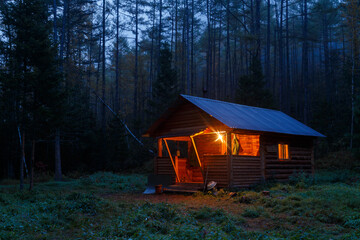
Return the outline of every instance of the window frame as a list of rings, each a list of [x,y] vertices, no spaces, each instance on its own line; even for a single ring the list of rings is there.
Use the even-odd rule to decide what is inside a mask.
[[[280,142],[282,143],[278,143],[277,152],[279,162],[280,161],[287,161],[291,160],[289,148],[289,144],[287,143]],[[282,155],[283,157],[285,153],[286,154],[286,152],[284,152],[284,148],[286,147],[287,148],[287,158],[280,158],[280,147],[282,150]]]
[[[261,145],[260,140],[260,134],[255,134],[241,133],[233,132],[231,133],[230,142],[230,151],[232,156],[249,157],[260,157],[261,153],[260,152]],[[233,154],[232,150],[233,148],[233,134],[234,136],[238,135],[253,136],[257,136],[258,138],[259,147],[258,149],[259,155],[255,155],[241,154]]]

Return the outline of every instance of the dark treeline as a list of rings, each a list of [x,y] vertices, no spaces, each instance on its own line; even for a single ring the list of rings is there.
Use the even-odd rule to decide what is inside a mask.
[[[248,1],[226,0],[58,0],[3,0],[0,4],[0,117],[0,177],[14,178],[26,174],[31,176],[34,170],[55,172],[55,178],[60,179],[64,171],[122,170],[139,165],[151,156],[146,149],[153,148],[151,141],[145,139],[145,148],[141,146],[125,128],[125,123],[137,138],[161,112],[181,93],[200,96],[258,106],[279,109],[316,129],[328,137],[318,142],[317,155],[335,151],[359,148],[359,114],[360,61],[359,57],[360,31],[360,2],[353,0],[338,1],[332,0],[254,0]],[[108,109],[104,102],[115,111],[116,116]]]

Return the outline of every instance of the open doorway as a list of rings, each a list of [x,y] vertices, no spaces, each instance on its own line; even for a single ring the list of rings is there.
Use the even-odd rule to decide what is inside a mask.
[[[203,183],[203,177],[200,165],[198,159],[196,155],[195,149],[190,138],[191,137],[175,137],[171,138],[163,138],[164,147],[162,147],[162,156],[169,157],[177,176],[177,182],[184,183]]]

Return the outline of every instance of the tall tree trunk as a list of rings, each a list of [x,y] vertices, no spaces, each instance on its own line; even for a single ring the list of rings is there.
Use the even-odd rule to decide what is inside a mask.
[[[323,41],[324,55],[325,75],[326,87],[327,85],[326,98],[328,103],[331,104],[331,100],[332,80],[332,76],[330,73],[330,68],[329,51],[329,47],[328,45],[329,41],[328,32],[328,28],[327,17],[325,13],[323,16]]]
[[[225,70],[225,93],[224,95],[225,97],[230,93],[226,90],[229,88],[230,90],[229,77],[229,72],[230,54],[230,8],[230,0],[227,0],[226,11],[226,52],[225,67],[224,72]],[[220,47],[219,50],[220,52]],[[219,63],[220,65],[220,60]]]
[[[159,19],[158,36],[157,49],[157,53],[156,57],[157,61],[155,62],[157,62],[155,70],[155,74],[156,76],[159,72],[160,58],[161,45],[162,39],[162,8],[163,8],[162,4],[162,0],[160,0],[159,3]],[[155,17],[155,14],[154,15]]]
[[[208,89],[211,84],[211,79],[212,59],[212,55],[211,36],[211,25],[210,18],[211,20],[210,11],[210,5],[209,1],[211,0],[206,0],[206,8],[207,28],[207,54],[206,58],[207,62],[206,67],[206,81],[204,82],[203,91],[203,96],[206,97],[208,96]]]
[[[25,154],[25,133],[24,129],[23,129],[21,137],[21,152],[20,165],[20,189],[21,191],[24,187],[24,170]]]
[[[160,54],[161,47],[162,35],[162,6],[163,8],[162,4],[162,0],[160,0],[159,5],[159,23],[158,38],[158,54]]]
[[[55,45],[56,47],[57,39],[57,0],[53,0],[53,19],[54,17],[53,22],[53,31],[54,29],[53,36]]]
[[[256,52],[255,54],[258,61],[259,62],[261,63],[261,43],[260,26],[261,14],[260,10],[261,0],[255,0],[255,25],[256,43]]]
[[[266,38],[267,36],[266,45],[266,61],[265,65],[266,71],[265,69],[266,80],[266,84],[267,88],[270,88],[271,75],[270,68],[270,55],[271,39],[270,41],[271,33],[270,9],[271,7],[270,0],[267,0],[267,33]]]
[[[152,28],[151,41],[150,57],[150,61],[149,78],[149,96],[151,100],[152,98],[152,94],[153,82],[154,78],[155,80],[153,70],[154,52],[154,35],[155,27],[156,9],[156,0],[154,0],[153,3],[153,9],[152,24]],[[149,106],[150,108],[152,107],[150,106]]]
[[[215,96],[217,99],[221,98],[221,94],[224,97],[226,97],[227,91],[227,81],[222,81],[221,76],[221,47],[222,29],[222,25],[221,16],[219,16],[219,22],[218,41],[218,52],[217,57],[218,61],[217,66],[217,72],[216,87],[215,85],[213,89],[220,89],[216,97],[216,91],[214,91]],[[215,57],[216,52],[215,45],[216,47],[215,40],[215,35],[214,37],[214,55]],[[214,67],[216,61],[214,56]],[[223,91],[221,91],[221,86],[223,87]]]
[[[88,42],[89,42],[88,53],[88,62],[89,60],[88,69],[88,74],[87,85],[90,86],[91,86],[92,67],[92,52],[93,34],[93,26],[91,23],[90,30],[90,38]],[[91,95],[90,89],[91,88],[87,87],[86,93],[88,97],[87,100],[87,108],[90,109]]]
[[[29,190],[31,191],[33,189],[34,183],[34,171],[35,155],[35,145],[36,143],[34,139],[32,141],[32,147],[30,163],[29,170]]]
[[[236,82],[238,74],[239,68],[237,60],[237,38],[235,33],[237,29],[237,28],[233,30],[234,39],[233,62],[232,74],[231,85],[231,96],[234,97],[236,89]]]
[[[100,35],[99,39],[99,43],[98,60],[97,68],[96,79],[96,84],[95,89],[97,95],[99,90],[100,74],[101,58],[102,46],[101,48],[102,39]],[[99,102],[97,97],[96,96],[95,105],[95,117],[98,121],[99,118],[98,113],[98,108]]]
[[[274,30],[274,49],[273,68],[273,76],[272,87],[272,91],[273,95],[275,95],[279,94],[277,91],[277,76],[278,78],[277,70],[277,66],[278,58],[277,60],[278,50],[277,52],[278,46],[278,41],[279,23],[279,19],[278,21],[279,16],[278,15],[277,3],[275,0],[275,8],[274,6],[275,12],[275,22],[276,22]]]
[[[175,42],[174,59],[174,65],[176,70],[178,70],[178,0],[175,0]],[[179,85],[180,87],[180,84]]]
[[[55,131],[55,181],[60,181],[62,180],[62,176],[61,159],[60,140],[60,130],[58,127]]]
[[[184,10],[182,18],[183,19],[182,34],[181,54],[181,83],[182,91],[186,92],[187,88],[186,77],[186,10],[185,12],[186,6],[186,1],[184,1],[183,4],[184,4],[183,7]]]
[[[307,25],[308,25],[307,4],[307,0],[304,0],[304,9],[303,16],[304,14],[303,25],[303,37],[302,58],[302,80],[304,91],[304,96],[303,115],[304,123],[307,124],[308,120],[308,41],[307,37],[308,31]]]
[[[280,5],[280,11],[279,30],[279,46],[278,44],[279,50],[279,68],[280,74],[279,81],[280,87],[279,98],[280,106],[280,110],[283,110],[284,108],[284,67],[283,48],[283,6],[284,0],[281,0]]]
[[[216,64],[216,27],[216,21],[214,18],[213,25],[213,30],[214,28],[212,39],[212,48],[213,46],[212,53],[212,58],[213,56],[212,63],[212,74],[211,72],[212,80],[211,84],[212,83],[208,89],[209,93],[209,97],[213,97],[215,96],[216,82],[216,69],[217,71]],[[222,86],[223,88],[225,87],[223,86]]]
[[[61,35],[60,44],[60,69],[62,74],[63,74],[64,64],[64,53],[65,41],[65,37],[67,26],[68,4],[68,0],[65,0],[63,1],[64,5],[63,7],[63,11],[62,16],[63,14],[62,21]],[[56,0],[53,1],[56,2]]]
[[[284,88],[285,86],[284,93],[284,97],[286,105],[285,107],[285,111],[288,112],[290,111],[290,88],[289,86],[291,85],[290,62],[290,58],[289,39],[289,0],[286,0],[286,27],[285,25],[286,31],[286,56],[286,72],[285,81]]]
[[[354,118],[355,112],[354,114],[355,108],[355,103],[354,90],[355,86],[354,82],[355,74],[355,50],[352,51],[354,51],[352,54],[352,62],[351,79],[351,117],[350,134],[350,144],[349,146],[351,150],[353,147],[354,126]]]
[[[194,1],[196,0],[192,0],[191,5],[192,3],[191,12],[191,48],[191,65],[191,87],[190,94],[192,95],[194,92],[194,86],[196,81],[195,77],[194,62],[194,23],[194,12],[195,10],[194,5]]]
[[[106,96],[105,92],[106,88],[106,81],[105,72],[106,68],[105,55],[105,50],[106,44],[105,40],[106,32],[105,21],[106,15],[106,0],[103,0],[102,19],[102,99],[105,103],[106,101]],[[105,105],[103,104],[101,104],[102,108],[101,109],[101,124],[102,130],[105,134],[106,128],[106,122],[105,109]]]
[[[134,118],[137,122],[138,118],[138,23],[139,19],[138,18],[138,9],[139,5],[138,0],[136,0],[135,7],[135,60],[134,79],[134,96],[133,94],[134,101],[133,110],[134,114]]]
[[[115,112],[118,113],[119,111],[120,104],[119,103],[119,0],[116,0],[116,49],[115,58],[116,56],[115,63],[115,104]]]
[[[189,94],[191,93],[191,86],[190,69],[190,35],[189,16],[189,0],[186,0],[186,93]]]

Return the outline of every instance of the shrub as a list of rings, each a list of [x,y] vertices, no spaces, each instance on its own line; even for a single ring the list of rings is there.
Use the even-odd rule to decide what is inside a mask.
[[[260,193],[255,192],[251,191],[247,191],[249,192],[244,192],[238,195],[240,196],[237,198],[240,203],[244,203],[249,204],[255,203],[256,201],[260,199],[261,196]]]
[[[265,209],[258,207],[259,208],[253,207],[248,207],[250,208],[246,208],[242,214],[243,217],[252,218],[258,218],[261,214],[261,212]]]

